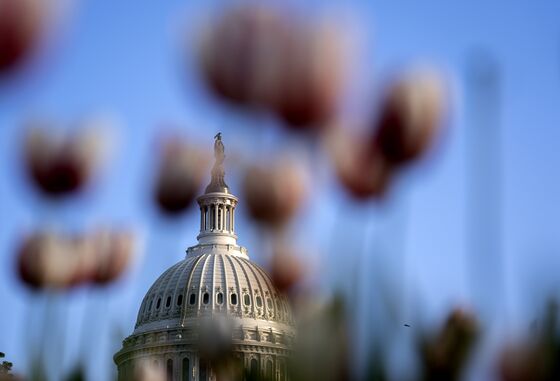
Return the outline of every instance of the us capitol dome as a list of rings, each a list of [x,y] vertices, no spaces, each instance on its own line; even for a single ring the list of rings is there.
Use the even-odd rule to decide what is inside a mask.
[[[242,371],[237,373],[236,379],[243,379],[243,374],[249,374],[251,379],[288,380],[286,367],[295,335],[294,323],[290,306],[285,296],[278,291],[265,271],[249,259],[247,248],[238,245],[235,230],[235,209],[239,200],[230,191],[224,180],[223,162],[225,157],[221,134],[217,134],[214,148],[216,159],[212,172],[212,178],[203,195],[197,198],[200,209],[200,233],[197,237],[198,244],[187,249],[185,258],[168,269],[154,282],[142,301],[133,333],[123,341],[123,348],[113,356],[118,368],[118,381],[132,380],[139,364],[146,362],[163,370],[168,381],[217,381],[216,362],[212,348],[226,342],[229,356]]]

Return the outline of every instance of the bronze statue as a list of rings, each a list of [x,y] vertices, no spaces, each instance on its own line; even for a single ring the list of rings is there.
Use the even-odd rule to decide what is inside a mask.
[[[211,172],[212,177],[211,182],[206,189],[206,193],[215,192],[223,192],[228,193],[229,191],[228,187],[224,180],[225,172],[223,167],[223,163],[225,159],[225,149],[221,139],[222,134],[219,131],[214,137],[215,140],[214,145],[214,152],[215,162]]]

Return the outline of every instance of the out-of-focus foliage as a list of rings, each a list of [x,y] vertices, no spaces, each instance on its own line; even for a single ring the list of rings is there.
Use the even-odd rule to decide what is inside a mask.
[[[502,381],[549,381],[560,379],[560,336],[558,316],[558,305],[556,301],[551,301],[548,305],[546,311],[538,321],[537,325],[530,336],[519,342],[510,344],[505,347],[499,357],[498,366],[498,372],[499,376]]]
[[[477,320],[471,313],[460,309],[456,309],[451,312],[444,324],[438,331],[431,335],[424,335],[420,337],[418,345],[423,369],[422,374],[422,380],[427,381],[451,381],[461,379],[467,363],[479,335],[479,329]]]

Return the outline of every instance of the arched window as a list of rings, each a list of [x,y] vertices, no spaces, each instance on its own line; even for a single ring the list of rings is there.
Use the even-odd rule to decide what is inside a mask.
[[[272,360],[268,359],[266,363],[266,374],[267,380],[273,380],[273,364]]]
[[[237,295],[234,293],[232,293],[230,297],[230,303],[233,305],[237,305]]]
[[[250,378],[251,380],[255,380],[259,378],[259,367],[257,359],[253,358],[250,363]]]
[[[156,305],[156,310],[160,310],[159,309],[161,305],[161,298],[158,298]]]
[[[220,305],[223,304],[223,294],[222,292],[218,292],[216,299],[218,304]]]
[[[256,296],[256,303],[257,307],[260,307],[258,308],[262,307],[262,298],[260,296]]]
[[[166,376],[167,381],[172,381],[174,380],[173,375],[173,361],[172,359],[168,359],[167,361],[166,370]]]
[[[272,300],[269,298],[267,298],[267,306],[269,310],[272,310],[273,309]]]
[[[248,306],[251,304],[251,299],[249,295],[250,294],[245,294],[244,297],[244,303],[247,307]]]
[[[171,304],[171,296],[168,296],[166,302],[166,307],[169,308]]]
[[[177,302],[177,306],[181,306],[183,301],[183,296],[181,293],[179,296],[178,294]]]
[[[189,304],[192,305],[194,305],[196,300],[196,294],[194,293],[193,292],[190,296]]]
[[[223,226],[222,221],[223,221],[222,216],[222,208],[218,208],[218,230],[223,230]]]
[[[286,381],[286,372],[285,365],[284,363],[280,363],[279,366],[279,381]]]
[[[190,366],[189,359],[187,358],[183,358],[182,363],[182,381],[190,381]]]
[[[153,305],[153,299],[151,299],[149,305],[148,310],[151,310]]]
[[[205,304],[205,305],[209,303],[209,293],[207,292],[206,291],[203,295],[203,304]]]

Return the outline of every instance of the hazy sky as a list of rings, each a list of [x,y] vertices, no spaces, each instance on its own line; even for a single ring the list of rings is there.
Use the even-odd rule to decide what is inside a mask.
[[[119,339],[131,333],[141,298],[158,274],[184,256],[185,248],[194,244],[199,222],[196,207],[180,222],[164,223],[158,218],[149,198],[155,142],[162,124],[175,125],[212,148],[212,136],[220,129],[226,145],[259,153],[259,143],[273,149],[292,141],[277,132],[262,133],[247,124],[275,125],[274,121],[249,118],[217,103],[203,89],[191,64],[182,60],[199,15],[225,2],[163,0],[155,2],[91,0],[78,3],[45,67],[18,90],[0,90],[0,348],[19,369],[26,363],[26,344],[19,339],[31,324],[24,315],[43,311],[38,298],[32,299],[14,276],[14,247],[21,232],[46,222],[70,231],[101,223],[133,225],[143,234],[143,263],[117,285],[106,290],[74,291],[61,311],[67,311],[72,348],[76,348],[87,297],[90,310],[99,309],[85,320],[95,332],[112,332],[92,351],[95,379],[103,380]],[[361,79],[349,108],[362,109],[385,75],[416,61],[433,63],[450,75],[453,91],[450,128],[434,156],[406,174],[399,183],[395,205],[385,208],[374,205],[355,205],[341,192],[328,166],[316,164],[321,169],[316,192],[305,215],[294,224],[298,239],[313,251],[326,251],[349,270],[359,234],[346,229],[335,231],[328,243],[323,238],[336,230],[335,219],[343,219],[347,228],[363,221],[370,240],[366,242],[368,252],[383,252],[389,257],[404,247],[403,271],[385,273],[404,280],[408,300],[415,306],[421,301],[425,314],[438,318],[453,304],[468,304],[470,299],[465,269],[466,127],[464,74],[468,57],[481,50],[491,54],[500,67],[503,141],[503,217],[506,294],[503,310],[510,321],[530,319],[546,293],[559,290],[560,240],[558,229],[560,182],[558,175],[560,128],[560,2],[554,1],[461,1],[394,1],[345,1],[348,20],[354,19],[363,45],[369,50],[359,58],[355,76]],[[93,190],[54,213],[53,207],[42,206],[20,172],[19,140],[22,122],[30,115],[44,115],[67,120],[98,113],[112,115],[118,122],[118,146],[112,161]],[[255,261],[263,263],[255,237],[258,233],[243,216],[242,204],[237,233]],[[311,16],[325,1],[315,1],[301,8]],[[234,193],[239,190],[235,174],[226,177]]]

